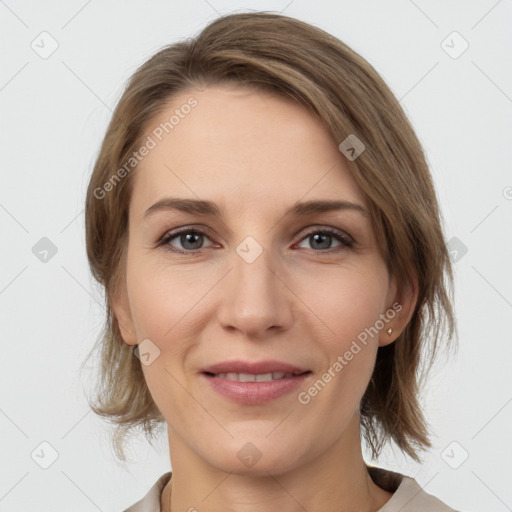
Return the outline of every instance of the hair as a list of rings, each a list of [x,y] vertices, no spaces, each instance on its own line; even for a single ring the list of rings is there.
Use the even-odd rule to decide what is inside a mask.
[[[418,298],[410,320],[395,342],[379,348],[373,373],[360,405],[361,431],[373,457],[377,457],[386,442],[392,441],[406,454],[419,462],[419,451],[430,447],[429,430],[420,406],[420,394],[423,371],[430,368],[440,347],[450,347],[456,328],[452,305],[453,272],[441,225],[441,217],[431,176],[422,147],[397,99],[374,68],[364,59],[340,40],[320,29],[297,19],[264,11],[226,15],[211,21],[197,36],[164,47],[139,67],[128,81],[111,119],[94,166],[86,196],[85,219],[87,255],[92,274],[105,291],[106,322],[97,342],[100,372],[93,399],[88,402],[95,413],[109,420],[114,426],[112,445],[118,458],[125,461],[124,445],[127,434],[140,426],[150,443],[157,427],[165,421],[149,392],[138,357],[134,357],[133,348],[124,342],[111,305],[125,277],[125,256],[127,245],[128,212],[135,172],[118,173],[116,184],[107,189],[107,184],[141,145],[148,124],[167,107],[177,93],[218,84],[236,84],[291,98],[316,115],[338,144],[354,134],[366,147],[356,160],[347,159],[347,165],[369,206],[369,214],[380,252],[400,292],[417,280]]]

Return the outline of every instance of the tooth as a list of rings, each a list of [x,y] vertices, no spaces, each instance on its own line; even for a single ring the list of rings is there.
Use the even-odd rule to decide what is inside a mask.
[[[238,380],[241,382],[252,382],[256,381],[256,375],[250,374],[240,373],[239,376]]]
[[[258,375],[242,373],[229,372],[227,373],[221,373],[214,375],[218,378],[229,379],[227,380],[242,382],[268,382],[273,380],[277,380],[285,378],[291,378],[297,375],[293,373],[275,372],[271,372],[263,374],[256,374]]]
[[[256,382],[265,382],[272,381],[273,377],[273,374],[271,373],[267,373],[265,374],[260,374],[256,375]]]

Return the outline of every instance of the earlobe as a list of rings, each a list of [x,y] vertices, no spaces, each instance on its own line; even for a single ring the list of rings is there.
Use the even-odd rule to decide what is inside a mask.
[[[414,312],[417,303],[418,295],[418,281],[415,275],[411,282],[399,293],[396,292],[395,280],[390,288],[391,293],[388,297],[388,307],[384,314],[388,321],[379,334],[379,346],[385,346],[390,344],[396,340],[406,327]]]

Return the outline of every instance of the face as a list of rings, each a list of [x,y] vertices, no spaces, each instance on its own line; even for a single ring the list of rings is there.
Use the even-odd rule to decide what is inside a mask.
[[[114,305],[126,344],[145,342],[147,363],[142,366],[149,390],[167,423],[171,450],[186,450],[208,465],[230,473],[276,473],[300,466],[326,453],[338,453],[349,442],[359,444],[359,403],[371,376],[378,346],[393,341],[399,330],[395,288],[378,251],[364,199],[334,141],[318,119],[290,99],[225,85],[180,93],[148,127],[147,132],[157,143],[136,169],[129,213],[129,239],[126,255],[126,287]],[[153,133],[193,96],[198,103],[160,140]],[[391,325],[395,334],[391,337],[385,332]],[[228,366],[210,368],[223,362]]]

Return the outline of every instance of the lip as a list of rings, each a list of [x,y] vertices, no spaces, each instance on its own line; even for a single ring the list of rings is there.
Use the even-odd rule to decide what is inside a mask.
[[[235,403],[247,405],[257,405],[266,403],[288,394],[297,389],[312,372],[308,370],[291,364],[277,361],[246,362],[237,360],[219,363],[206,367],[200,373],[201,377],[219,394]],[[263,374],[273,372],[280,372],[297,375],[271,381],[261,382],[241,382],[219,377],[213,374],[230,373]]]
[[[303,368],[283,362],[275,360],[270,360],[257,362],[253,362],[237,360],[221,362],[204,368],[200,371],[214,374],[225,373],[237,373],[260,374],[275,372],[292,373],[303,373],[310,370],[307,368]]]

